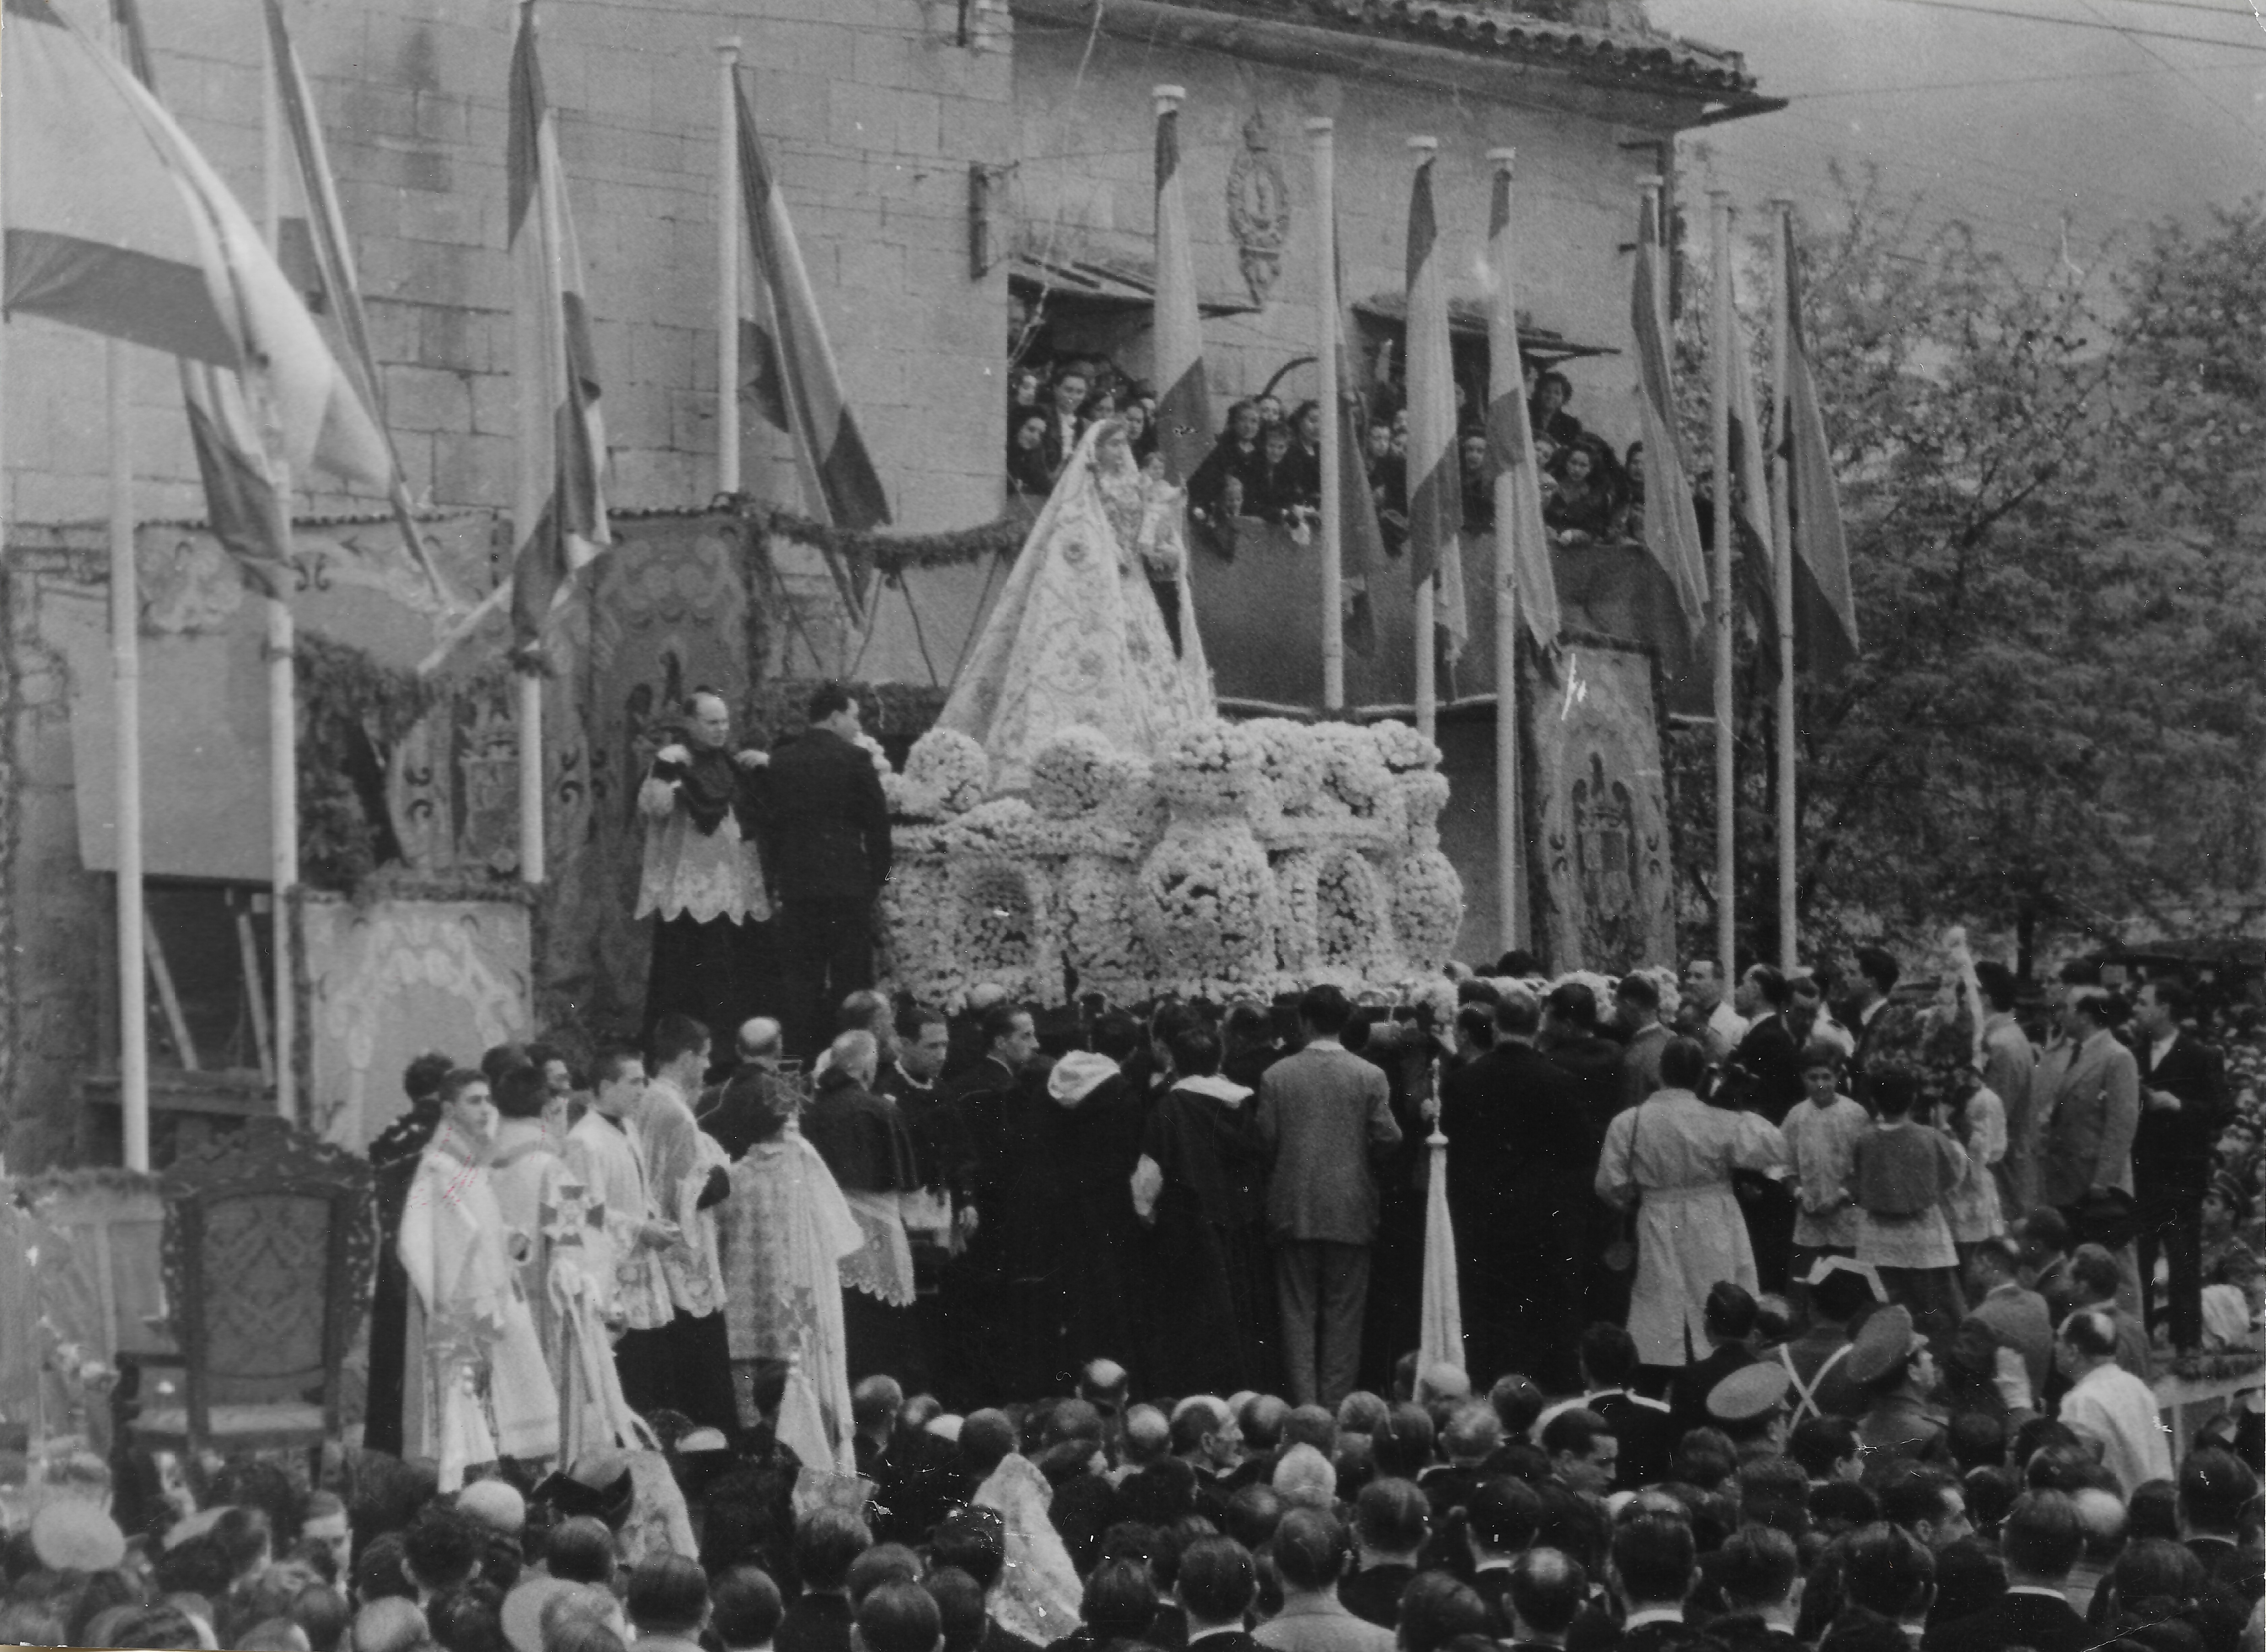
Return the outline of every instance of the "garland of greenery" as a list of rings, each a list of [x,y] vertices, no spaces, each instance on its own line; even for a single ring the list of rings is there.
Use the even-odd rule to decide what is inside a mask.
[[[913,569],[978,563],[988,557],[1018,552],[1030,528],[1028,513],[1011,513],[990,523],[964,529],[931,534],[903,535],[837,528],[744,493],[720,494],[715,505],[755,529],[749,549],[760,550],[760,535],[776,535],[809,545],[854,567],[870,567],[891,577]]]

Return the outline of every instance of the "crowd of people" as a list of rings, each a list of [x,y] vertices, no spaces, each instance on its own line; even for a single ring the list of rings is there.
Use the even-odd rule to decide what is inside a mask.
[[[1544,981],[1524,954],[1445,978],[1404,1003],[1356,1004],[1327,986],[1270,1002],[1034,1011],[984,988],[953,1014],[859,990],[808,1078],[771,1020],[748,1021],[726,1055],[697,1020],[664,1015],[646,1050],[501,1046],[469,1068],[435,1053],[405,1075],[412,1108],[373,1147],[386,1245],[372,1312],[366,1436],[309,1487],[303,1461],[252,1454],[175,1463],[134,1451],[52,1463],[5,1551],[0,1643],[386,1652],[610,1652],[630,1643],[724,1652],[1497,1652],[1522,1647],[2218,1652],[2258,1643],[2265,1575],[2257,1409],[2238,1403],[2174,1452],[2147,1377],[2190,1352],[2256,1346],[2259,1050],[2209,1042],[2177,982],[2123,993],[2074,969],[2050,996],[2054,1030],[2034,1048],[2012,973],[1986,962],[1930,994],[1868,947],[1848,982],[1751,967],[1729,993],[1713,964]],[[1422,1208],[1436,1124],[1457,1238],[1464,1358],[1419,1357]]]
[[[1319,521],[1321,493],[1321,409],[1312,399],[1289,406],[1271,390],[1232,404],[1207,457],[1187,481],[1190,513],[1199,523],[1242,519],[1277,523],[1303,542]],[[1006,468],[1010,494],[1040,501],[1048,496],[1083,431],[1102,418],[1124,421],[1137,460],[1147,464],[1158,448],[1158,400],[1151,387],[1081,358],[1063,362],[1049,373],[1020,365],[1010,373]],[[1641,442],[1621,456],[1567,410],[1574,388],[1563,373],[1528,366],[1527,396],[1543,492],[1545,523],[1555,542],[1569,548],[1628,539],[1641,530]],[[1366,478],[1387,545],[1395,548],[1406,538],[1407,416],[1397,387],[1388,380],[1354,406]],[[1463,523],[1471,531],[1491,531],[1495,517],[1481,396],[1459,384],[1457,450]]]

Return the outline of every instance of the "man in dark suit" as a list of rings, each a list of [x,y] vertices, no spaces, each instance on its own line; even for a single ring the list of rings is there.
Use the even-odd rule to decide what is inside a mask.
[[[2240,1543],[2240,1530],[2243,1513],[2259,1492],[2259,1478],[2233,1451],[2207,1445],[2192,1451],[2180,1466],[2176,1505],[2181,1535],[2185,1546],[2201,1561],[2212,1584],[2237,1595],[2246,1606],[2255,1603],[2266,1590],[2260,1560]]]
[[[1038,1049],[1033,1014],[1004,999],[984,1009],[978,1026],[983,1055],[975,1066],[941,1085],[943,1100],[931,1123],[939,1154],[938,1174],[967,1217],[959,1218],[967,1246],[939,1267],[936,1318],[939,1338],[934,1345],[939,1397],[950,1404],[968,1406],[1007,1391],[1003,1380],[1014,1364],[994,1330],[1008,1267],[1008,1196],[1025,1069]]]
[[[2083,1652],[2101,1641],[2068,1602],[2065,1591],[2067,1577],[2083,1551],[2084,1535],[2074,1504],[2065,1493],[2040,1489],[2019,1498],[2001,1525],[2000,1551],[2008,1580],[2008,1590],[1984,1610],[1949,1620],[1927,1632],[1922,1642],[1923,1652],[1999,1652],[2002,1648],[2026,1647],[2036,1652]]]
[[[1444,1087],[1439,1125],[1449,1138],[1446,1187],[1457,1238],[1463,1316],[1473,1375],[1484,1382],[1511,1368],[1528,1371],[1548,1393],[1575,1392],[1580,1377],[1575,1355],[1582,1313],[1580,1254],[1598,1149],[1587,1084],[1535,1049],[1540,1010],[1531,994],[1513,987],[1497,1002],[1495,1046],[1451,1076]]]
[[[2141,987],[2133,1012],[2134,1050],[2139,1070],[2140,1114],[2133,1144],[2133,1173],[2138,1219],[2137,1261],[2147,1327],[2152,1335],[2165,1318],[2175,1349],[2193,1350],[2201,1334],[2200,1209],[2212,1166],[2212,1151],[2226,1111],[2224,1075],[2218,1054],[2181,1025],[2191,1008],[2185,987],[2175,981],[2153,981]],[[2159,1252],[2167,1258],[2169,1283],[2167,1312],[2159,1315],[2152,1287]]]
[[[808,732],[774,752],[761,790],[764,866],[781,908],[787,1030],[791,1047],[814,1056],[828,1036],[833,1010],[846,995],[871,987],[873,903],[889,872],[892,850],[888,808],[877,771],[866,751],[853,743],[861,732],[859,704],[843,685],[830,683],[816,691],[808,705]]]
[[[1805,1095],[1801,1050],[1785,1017],[1792,995],[1791,984],[1777,968],[1757,963],[1743,974],[1735,994],[1735,1007],[1749,1025],[1730,1059],[1729,1082],[1745,1107],[1777,1126]],[[1737,1171],[1733,1179],[1748,1228],[1760,1283],[1765,1290],[1783,1290],[1788,1286],[1792,1260],[1792,1232],[1795,1213],[1790,1182]]]

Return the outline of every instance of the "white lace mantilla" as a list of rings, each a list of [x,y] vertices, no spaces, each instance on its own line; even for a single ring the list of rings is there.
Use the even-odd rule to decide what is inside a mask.
[[[647,780],[639,800],[647,820],[636,918],[657,915],[666,922],[684,917],[703,924],[722,917],[735,923],[768,920],[771,913],[757,845],[742,837],[735,815],[727,811],[713,833],[699,833],[666,782]],[[666,800],[667,812],[662,815],[649,805]]]

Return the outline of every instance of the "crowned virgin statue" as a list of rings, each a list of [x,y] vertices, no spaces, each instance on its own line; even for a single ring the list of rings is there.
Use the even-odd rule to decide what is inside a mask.
[[[1093,727],[1129,754],[1152,757],[1177,728],[1217,715],[1190,598],[1182,490],[1134,461],[1125,426],[1111,418],[1098,421],[1079,441],[1028,535],[1018,559],[938,723],[978,740],[992,761],[994,785],[1004,791],[1027,786],[1031,757],[1058,731],[1073,724]]]

